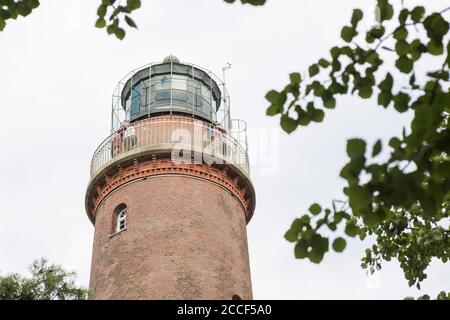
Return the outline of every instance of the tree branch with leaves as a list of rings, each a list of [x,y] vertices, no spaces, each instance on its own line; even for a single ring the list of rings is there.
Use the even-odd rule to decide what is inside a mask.
[[[423,6],[396,9],[386,0],[377,0],[378,24],[365,32],[360,30],[360,23],[363,19],[363,13],[359,8],[353,11],[350,24],[342,27],[341,36],[346,45],[331,48],[329,57],[320,59],[309,67],[307,79],[302,79],[300,73],[291,73],[289,82],[282,91],[271,90],[265,97],[271,103],[267,110],[269,116],[280,115],[280,126],[289,134],[299,127],[322,121],[326,110],[336,108],[338,96],[356,94],[362,99],[377,98],[378,105],[383,108],[393,108],[400,113],[410,112],[414,114],[409,130],[404,127],[402,136],[390,138],[388,145],[389,158],[384,162],[379,156],[383,148],[382,140],[377,140],[370,149],[365,140],[358,138],[348,140],[346,150],[349,160],[339,173],[346,180],[348,185],[342,190],[346,198],[337,206],[335,200],[330,207],[324,209],[318,204],[311,205],[308,213],[295,220],[284,236],[289,241],[295,243],[294,257],[320,263],[329,248],[330,238],[323,235],[319,229],[328,227],[328,232],[338,233],[341,228],[348,237],[358,237],[362,240],[371,235],[377,242],[367,250],[360,265],[371,273],[382,268],[382,262],[397,258],[409,285],[420,289],[420,284],[427,276],[425,271],[433,258],[446,262],[450,259],[449,201],[450,197],[450,125],[448,119],[450,108],[449,80],[450,48],[448,40],[449,24],[444,15],[449,8],[427,14]],[[345,250],[346,240],[341,236],[335,236],[331,246],[337,253]],[[417,66],[425,60],[427,71],[425,75],[417,76]],[[450,298],[450,293],[440,292],[438,299]],[[394,66],[387,63],[392,55],[395,61]],[[409,81],[403,81],[405,75]],[[324,75],[329,80],[323,81]]]
[[[134,11],[140,8],[142,3],[141,0],[101,0],[100,4],[97,9],[97,19],[94,25],[98,28],[106,28],[108,35],[114,35],[121,40],[125,38],[126,30],[124,24],[131,28],[139,28],[131,16]],[[6,26],[7,20],[16,19],[20,16],[25,17],[32,13],[32,11],[39,7],[41,1],[37,0],[0,0],[0,31],[3,31]],[[248,4],[258,6],[264,5],[267,0],[239,0],[243,4]],[[232,4],[236,2],[236,0],[223,0],[224,2]]]

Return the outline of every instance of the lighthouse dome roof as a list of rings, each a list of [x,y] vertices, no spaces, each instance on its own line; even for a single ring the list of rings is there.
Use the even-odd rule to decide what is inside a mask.
[[[176,63],[180,63],[180,61],[177,57],[172,54],[169,55],[163,59],[163,63],[169,63],[173,62]]]

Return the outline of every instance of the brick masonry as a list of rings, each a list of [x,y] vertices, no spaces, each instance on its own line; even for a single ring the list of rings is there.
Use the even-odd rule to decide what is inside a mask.
[[[91,299],[231,299],[234,294],[244,299],[252,299],[252,294],[246,231],[246,208],[233,191],[209,179],[189,175],[173,174],[163,174],[138,178],[116,187],[103,196],[96,206],[95,215],[95,228],[90,285]],[[115,209],[122,203],[126,204],[127,210],[126,230],[111,237],[115,220]]]

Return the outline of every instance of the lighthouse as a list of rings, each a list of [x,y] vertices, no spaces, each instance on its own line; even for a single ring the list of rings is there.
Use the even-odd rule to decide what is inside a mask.
[[[91,160],[90,176],[85,199],[87,215],[95,228],[89,289],[91,299],[252,299],[252,290],[246,229],[255,209],[255,192],[250,177],[245,121],[233,119],[230,115],[230,98],[224,82],[211,72],[194,64],[182,62],[171,54],[161,62],[149,64],[134,70],[119,82],[113,94],[112,101],[110,134],[98,147]]]

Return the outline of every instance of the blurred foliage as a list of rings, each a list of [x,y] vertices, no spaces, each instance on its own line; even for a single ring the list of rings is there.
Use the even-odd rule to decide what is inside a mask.
[[[51,264],[44,258],[35,260],[29,268],[31,274],[31,278],[23,277],[16,273],[9,274],[5,276],[0,276],[0,300],[82,300],[87,298],[87,290],[76,286],[74,281],[77,274],[63,270],[61,266]]]
[[[127,0],[126,3],[118,0],[102,0],[102,2],[98,8],[97,13],[98,17],[95,26],[99,28],[106,28],[108,34],[114,34],[117,38],[121,40],[125,37],[126,31],[120,25],[122,18],[129,27],[137,28],[137,26],[130,16],[133,11],[141,7],[141,0]],[[261,5],[265,4],[266,0],[240,0],[242,4]],[[228,3],[233,3],[237,0],[222,0]]]
[[[338,96],[353,94],[363,99],[373,98],[381,108],[394,108],[397,112],[414,114],[410,129],[403,128],[402,136],[391,138],[385,147],[380,139],[369,148],[365,140],[358,138],[347,140],[348,163],[340,170],[340,176],[348,182],[343,191],[346,197],[343,201],[332,201],[331,206],[323,210],[319,204],[312,204],[308,213],[295,220],[285,235],[286,239],[295,244],[294,253],[296,258],[320,263],[328,250],[331,239],[324,234],[337,234],[342,230],[349,238],[358,237],[362,240],[369,236],[374,236],[377,242],[365,251],[361,266],[372,273],[381,268],[382,262],[397,258],[409,285],[420,289],[420,284],[427,276],[425,272],[433,258],[446,263],[450,258],[450,231],[449,227],[450,197],[450,122],[449,67],[450,63],[449,24],[444,15],[450,7],[438,12],[427,13],[423,6],[407,8],[400,4],[398,10],[387,0],[378,0],[376,4],[377,22],[371,29],[363,31],[360,25],[364,15],[360,9],[354,10],[349,24],[342,28],[341,35],[344,45],[331,48],[329,56],[320,59],[309,67],[306,76],[302,77],[300,73],[292,73],[288,84],[280,91],[272,90],[265,95],[270,104],[266,112],[270,116],[280,116],[280,127],[289,134],[299,127],[323,121],[326,110],[336,108]],[[339,235],[333,241],[331,246],[336,253],[345,250],[346,240]],[[419,74],[417,66],[426,57],[426,74]],[[438,299],[449,298],[448,294],[440,293]],[[329,229],[319,233],[320,228]]]
[[[124,24],[132,28],[137,28],[137,25],[131,17],[132,12],[140,8],[141,6],[141,0],[101,0],[101,2],[97,9],[97,19],[94,25],[98,28],[106,28],[107,33],[110,35],[114,35],[120,40],[124,39],[126,32]],[[41,4],[38,0],[0,0],[0,32],[5,28],[7,19],[15,19],[19,16],[27,16],[36,8]],[[248,4],[258,6],[266,4],[266,0],[240,0],[242,4]],[[228,3],[233,3],[237,0],[222,0]]]
[[[24,17],[30,14],[33,10],[39,6],[39,0],[0,0],[0,32],[4,29],[6,25],[6,21],[9,19],[17,19],[18,16],[22,16]]]

